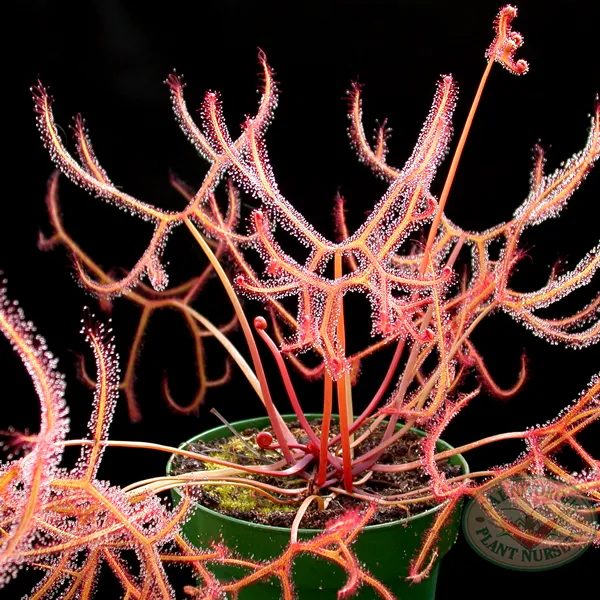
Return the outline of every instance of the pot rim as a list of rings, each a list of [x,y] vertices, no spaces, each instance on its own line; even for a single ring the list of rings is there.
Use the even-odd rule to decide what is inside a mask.
[[[230,522],[274,532],[289,532],[291,528],[256,523],[227,515],[207,507],[198,502],[192,501],[191,506],[208,512]],[[450,500],[446,500],[438,505],[412,516],[384,523],[364,526],[363,531],[375,531],[390,527],[407,524],[418,519],[429,516],[442,509]],[[229,429],[224,425],[219,425],[196,435],[180,444],[177,449],[183,449],[203,436],[223,429],[229,433]],[[267,415],[260,417],[254,417],[230,423],[233,426],[243,424],[247,427],[253,427],[253,423],[260,421],[270,421]],[[298,534],[317,535],[326,530],[322,528],[318,529],[298,528]],[[465,475],[470,473],[469,465],[461,454],[456,455],[459,460]],[[166,467],[166,474],[171,475],[172,463],[176,455],[171,454]],[[305,413],[306,419],[322,418],[322,413]],[[293,420],[298,418],[296,414],[285,414],[280,416],[285,420]],[[444,446],[444,450],[453,449],[451,445],[439,438],[438,443]],[[411,430],[422,436],[426,436],[426,431],[411,426]],[[182,497],[181,488],[175,487],[170,489]],[[331,414],[332,419],[339,418],[338,414]]]

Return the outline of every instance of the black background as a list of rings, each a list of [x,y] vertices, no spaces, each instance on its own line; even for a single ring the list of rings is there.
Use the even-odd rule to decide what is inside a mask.
[[[208,89],[222,91],[225,114],[232,132],[256,106],[257,46],[265,51],[283,91],[266,141],[281,190],[323,234],[332,236],[331,201],[338,188],[348,201],[350,228],[355,229],[386,187],[355,159],[348,142],[345,97],[350,81],[363,82],[365,129],[370,132],[376,119],[387,117],[393,130],[388,161],[398,167],[409,154],[429,107],[438,75],[452,72],[461,90],[454,123],[462,124],[485,64],[483,54],[492,37],[491,24],[500,5],[495,2],[388,1],[248,2],[233,0],[149,3],[112,0],[59,1],[41,0],[14,4],[4,13],[3,180],[0,264],[8,280],[9,297],[19,299],[28,317],[36,323],[67,376],[73,436],[82,436],[91,406],[91,394],[76,380],[74,355],[86,351],[78,332],[82,305],[97,305],[75,282],[70,261],[61,250],[43,254],[35,247],[39,229],[50,234],[44,205],[45,183],[53,168],[35,129],[29,87],[40,77],[56,98],[55,115],[65,131],[77,111],[85,115],[98,157],[113,181],[142,200],[172,210],[182,203],[167,181],[170,168],[194,185],[201,183],[206,167],[174,124],[164,79],[173,69],[185,75],[188,106],[195,109]],[[507,219],[527,194],[532,148],[538,139],[548,148],[549,171],[584,146],[598,81],[595,1],[521,2],[514,26],[526,39],[518,55],[530,61],[530,73],[520,78],[494,67],[446,211],[462,227],[481,230]],[[509,403],[482,396],[448,430],[445,438],[455,445],[491,434],[545,422],[579,394],[600,364],[598,348],[576,351],[549,345],[504,315],[493,316],[474,337],[499,383],[509,386],[518,373],[520,352],[525,348],[531,360],[527,386]],[[199,416],[180,417],[167,408],[160,394],[160,377],[167,370],[173,391],[183,404],[192,396],[195,383],[193,367],[187,360],[191,348],[180,319],[163,313],[156,318],[145,340],[136,386],[144,420],[130,425],[123,402],[118,406],[111,432],[113,439],[147,440],[175,445],[218,422],[207,410],[214,405],[230,421],[263,414],[262,406],[237,371],[229,387],[211,391]],[[552,597],[559,582],[584,580],[599,558],[594,549],[573,563],[545,573],[516,573],[499,568],[476,556],[462,537],[442,565],[438,598],[526,597],[525,585]],[[524,290],[545,284],[552,263],[561,258],[572,268],[598,240],[597,210],[600,180],[593,172],[561,216],[536,228],[522,240],[532,260],[524,261],[514,283]],[[150,226],[92,197],[61,178],[64,219],[70,233],[103,267],[134,265],[150,235]],[[3,387],[1,427],[37,427],[35,397],[19,362],[4,343],[0,349]],[[167,457],[147,452],[113,450],[106,455],[100,476],[119,484],[162,473]],[[173,283],[195,273],[202,264],[201,253],[182,228],[173,235],[166,254]],[[136,324],[137,308],[117,299],[113,312],[115,335],[123,360]],[[197,303],[201,311],[220,322],[230,315],[218,282],[212,282]],[[517,444],[488,449],[468,458],[473,470],[513,460],[521,449]],[[216,343],[208,343],[208,372],[218,377],[224,355]],[[564,314],[583,305],[598,288],[598,276],[585,294],[577,294],[560,308]],[[376,360],[366,364],[356,399],[380,374]],[[318,394],[301,384],[302,401],[308,410],[318,410]],[[246,302],[250,317],[260,313],[260,306]],[[440,192],[446,162],[433,187]],[[20,597],[8,587],[0,597]],[[592,445],[591,431],[581,439]],[[243,348],[239,332],[233,338]]]

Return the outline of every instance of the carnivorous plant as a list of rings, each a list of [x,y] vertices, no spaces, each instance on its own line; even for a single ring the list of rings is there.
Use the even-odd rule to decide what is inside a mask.
[[[415,583],[427,577],[436,557],[436,542],[448,516],[464,498],[482,497],[482,492],[523,473],[553,476],[585,496],[596,513],[600,502],[600,463],[577,440],[578,434],[600,416],[600,377],[596,374],[579,397],[548,423],[477,440],[442,453],[435,446],[450,422],[483,391],[506,398],[517,393],[525,379],[526,362],[512,389],[502,389],[492,378],[471,336],[484,318],[503,310],[544,340],[582,349],[600,341],[599,295],[573,315],[547,319],[540,311],[590,282],[600,266],[600,246],[595,247],[569,272],[551,271],[548,282],[535,292],[520,292],[510,279],[523,254],[520,240],[525,231],[561,213],[600,155],[600,103],[596,101],[586,145],[550,175],[544,171],[544,150],[537,145],[529,194],[506,222],[482,232],[467,231],[451,221],[444,211],[469,131],[489,75],[496,62],[515,75],[527,73],[528,63],[515,55],[524,40],[511,26],[517,9],[506,5],[498,14],[483,76],[452,156],[439,198],[430,193],[431,184],[449,148],[458,86],[451,76],[441,76],[428,114],[412,154],[401,168],[386,163],[388,131],[384,123],[371,145],[362,126],[362,88],[354,83],[348,94],[349,131],[360,160],[390,185],[354,234],[347,229],[344,199],[336,198],[335,211],[338,239],[330,240],[317,231],[281,193],[268,159],[265,136],[278,100],[277,85],[264,53],[260,51],[261,99],[255,115],[247,118],[236,138],[226,126],[218,93],[206,93],[199,127],[187,109],[182,78],[172,73],[167,80],[179,126],[209,166],[198,191],[173,178],[173,183],[188,200],[184,210],[169,213],[130,196],[113,183],[98,162],[82,119],[75,120],[76,158],[67,150],[54,121],[51,96],[41,83],[32,89],[38,126],[51,157],[63,175],[95,195],[150,222],[155,230],[137,265],[121,278],[103,272],[67,237],[57,209],[57,175],[50,180],[48,199],[55,240],[64,244],[73,255],[82,284],[103,299],[125,294],[143,306],[143,319],[161,301],[182,312],[195,337],[206,330],[221,342],[245,375],[269,415],[273,433],[261,432],[251,442],[274,458],[266,464],[241,464],[221,457],[149,443],[110,440],[108,429],[120,386],[130,391],[131,361],[122,384],[111,331],[87,313],[82,328],[96,361],[94,406],[87,438],[69,440],[63,379],[56,369],[56,361],[21,310],[1,294],[0,327],[26,366],[40,400],[40,426],[36,435],[14,433],[12,442],[27,452],[3,463],[0,472],[0,587],[25,564],[45,573],[30,598],[91,598],[102,564],[118,579],[125,599],[176,597],[165,566],[187,564],[203,583],[184,589],[191,597],[217,600],[263,578],[278,577],[285,600],[295,598],[290,568],[296,555],[307,552],[340,565],[349,575],[339,597],[349,596],[361,586],[370,586],[381,598],[394,596],[353,558],[351,543],[380,507],[434,501],[442,506],[411,565],[410,577]],[[214,485],[241,485],[276,504],[297,507],[288,550],[266,564],[239,556],[223,545],[195,549],[178,529],[193,505],[193,488]],[[226,335],[189,304],[203,276],[170,293],[162,255],[170,232],[183,224],[205,253],[228,294],[249,349],[249,363]],[[210,463],[213,468],[137,482],[122,489],[97,479],[98,464],[108,446],[148,448]],[[512,464],[448,478],[438,468],[444,457],[508,440],[521,440],[526,448]],[[340,494],[364,501],[364,510],[349,511],[311,541],[297,541],[297,531],[312,504],[321,509]],[[373,475],[424,468],[429,482],[423,489],[383,496],[364,491],[363,486]],[[348,353],[349,326],[344,304],[349,293],[363,294],[370,304],[371,342],[359,351]],[[389,353],[388,369],[375,395],[365,400],[352,393],[364,358]],[[419,459],[401,464],[383,464],[381,455],[415,425],[426,431]],[[280,416],[281,401],[275,402],[263,363],[265,356],[276,363],[289,402],[304,434],[299,440]],[[322,395],[322,420],[318,432],[306,416],[292,380],[298,375],[309,377]],[[556,502],[552,524],[570,532],[573,544],[600,543],[600,533],[586,522],[567,517]],[[209,568],[216,563],[245,566],[247,574],[232,582],[218,582]],[[81,446],[81,458],[72,470],[60,466],[65,446]],[[237,294],[263,301],[265,313],[248,317]],[[560,463],[559,449],[569,446],[581,463],[576,473]],[[535,533],[520,532],[487,502],[486,507],[507,529],[538,543]],[[380,425],[385,431],[367,453],[354,451]],[[175,486],[182,490],[182,501],[172,509],[160,496]],[[306,251],[294,257],[284,249],[284,236],[297,238]],[[250,194],[256,206],[244,220],[240,215],[240,194]],[[227,254],[237,275],[230,280],[218,257]],[[339,414],[339,433],[332,433],[334,412]],[[281,485],[266,484],[258,475],[274,477]],[[225,194],[217,196],[218,186],[228,175]],[[304,351],[316,358],[309,366]],[[140,281],[147,276],[153,290]]]

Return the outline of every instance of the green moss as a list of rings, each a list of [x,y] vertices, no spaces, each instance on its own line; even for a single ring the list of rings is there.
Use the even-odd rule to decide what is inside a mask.
[[[233,484],[206,485],[207,491],[216,496],[220,508],[227,512],[247,512],[251,511],[263,514],[274,512],[293,512],[297,510],[297,505],[284,505],[276,504],[252,489]],[[251,458],[252,456],[248,450],[238,438],[230,438],[220,452],[211,453],[214,458],[237,463],[241,456]],[[217,470],[223,468],[220,464],[205,462],[204,467],[208,470]],[[252,475],[247,474],[235,476],[241,478],[252,479]]]
[[[226,461],[233,462],[232,458],[232,454],[228,452],[218,452],[210,454],[215,458]],[[224,467],[219,464],[209,462],[205,462],[204,467],[208,470],[214,470],[221,469]]]
[[[218,497],[219,507],[223,510],[229,512],[255,512],[263,514],[267,514],[275,511],[282,512],[293,512],[297,509],[297,505],[281,505],[272,502],[260,494],[249,488],[239,486],[234,484],[228,485],[220,485],[210,486],[210,491]]]

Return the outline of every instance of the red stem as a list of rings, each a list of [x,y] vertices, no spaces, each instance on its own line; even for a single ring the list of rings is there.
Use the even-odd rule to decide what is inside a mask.
[[[369,417],[380,401],[392,380],[398,364],[405,344],[405,338],[398,341],[395,352],[384,379],[375,395],[363,412],[353,423],[349,429],[350,434],[354,433],[364,422]],[[340,433],[334,437],[330,443],[332,445],[338,442],[340,438]]]
[[[321,430],[321,444],[319,460],[319,470],[317,478],[317,485],[321,487],[325,482],[327,462],[327,451],[329,444],[328,440],[329,436],[331,416],[332,412],[333,383],[331,378],[326,371],[324,377],[324,391],[323,416]]]
[[[280,352],[275,343],[262,326],[262,322],[255,318],[255,327],[258,334],[268,347],[276,361],[287,393],[295,413],[302,428],[316,448],[322,447],[322,441],[315,433],[305,416],[290,378],[289,373]],[[326,452],[331,463],[338,469],[342,467],[336,457]],[[289,444],[288,447],[301,447],[297,445]],[[263,319],[265,327],[267,322]]]

